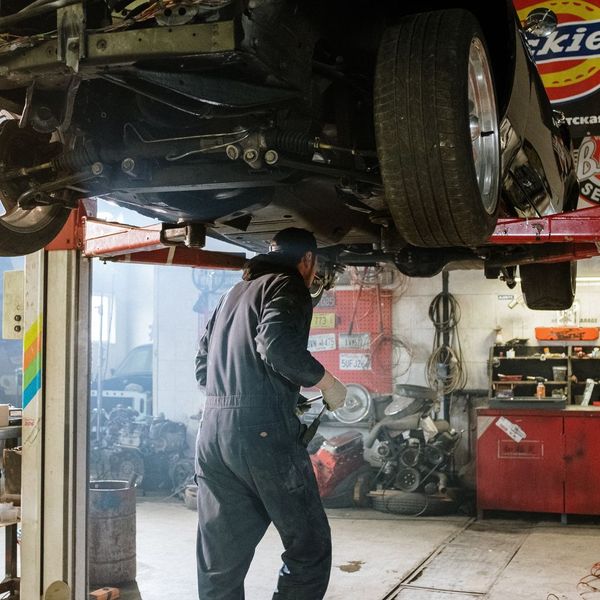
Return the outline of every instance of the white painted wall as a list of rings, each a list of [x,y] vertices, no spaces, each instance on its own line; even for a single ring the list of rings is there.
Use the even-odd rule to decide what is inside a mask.
[[[154,389],[155,406],[157,413],[161,412],[169,419],[185,423],[188,430],[188,444],[192,441],[193,433],[197,428],[198,421],[191,417],[198,414],[201,407],[201,393],[198,389],[194,377],[194,358],[198,340],[199,323],[197,314],[192,310],[197,298],[198,292],[192,282],[191,269],[175,267],[157,267],[154,300],[156,319]]]
[[[228,281],[238,281],[240,276],[240,272],[226,272],[216,273],[204,270],[196,280],[200,285],[201,289],[195,286],[192,274],[194,269],[179,267],[156,267],[155,275],[156,283],[154,295],[155,325],[155,362],[154,374],[155,406],[156,414],[163,412],[166,418],[185,423],[188,431],[188,443],[191,449],[199,421],[195,418],[203,407],[204,395],[198,388],[195,379],[195,357],[199,339],[204,331],[206,322],[222,293],[219,288],[214,291],[208,290],[216,276],[223,277]]]
[[[458,300],[461,310],[461,320],[458,328],[464,357],[469,375],[467,387],[471,389],[484,389],[488,387],[487,368],[487,357],[496,337],[495,326],[501,326],[504,341],[517,337],[529,338],[530,345],[549,345],[548,342],[538,342],[535,338],[535,327],[559,324],[559,313],[555,311],[532,311],[526,308],[521,300],[514,309],[508,308],[512,298],[520,298],[520,287],[509,290],[505,284],[496,280],[486,280],[481,270],[467,271],[451,271],[449,275],[449,290]],[[409,372],[404,376],[397,378],[397,382],[425,385],[425,363],[432,350],[434,329],[428,315],[429,306],[435,295],[442,291],[442,276],[427,279],[410,279],[407,288],[400,296],[396,295],[393,312],[394,333],[402,338],[413,350],[413,363]],[[597,326],[600,322],[600,283],[578,282],[578,289],[576,297],[582,326]],[[578,277],[600,276],[600,257],[578,262]]]
[[[92,269],[92,295],[109,297],[114,303],[114,311],[112,315],[106,311],[102,318],[106,321],[113,319],[114,337],[113,344],[106,335],[102,341],[104,358],[106,362],[106,375],[110,377],[110,369],[117,367],[131,349],[138,345],[152,342],[152,333],[154,318],[153,296],[154,292],[154,268],[150,266],[120,263],[102,262],[94,259]],[[98,368],[98,342],[92,342],[92,378],[96,377]],[[92,319],[99,319],[98,312],[92,313]]]

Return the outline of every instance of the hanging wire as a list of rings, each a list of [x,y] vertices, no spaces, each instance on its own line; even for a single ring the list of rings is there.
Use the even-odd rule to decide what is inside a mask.
[[[380,265],[362,266],[351,266],[347,268],[351,285],[361,286],[366,288],[380,286],[382,291],[388,293],[394,292],[395,296],[403,294],[408,286],[408,280],[409,278],[396,269],[384,264]]]
[[[371,343],[370,349],[372,357],[372,363],[374,371],[382,374],[386,374],[391,372],[395,379],[405,375],[410,370],[413,359],[413,351],[410,345],[398,335],[382,333],[376,336]]]
[[[577,585],[577,591],[580,597],[585,599],[594,597],[595,598],[600,598],[600,563],[595,563],[590,570],[590,574],[583,577]]]
[[[433,324],[435,329],[433,348],[432,352],[426,364],[426,377],[429,385],[436,390],[441,384],[443,393],[447,394],[465,388],[467,381],[467,373],[462,352],[458,330],[457,326],[461,318],[460,305],[452,294],[442,292],[435,297],[429,306],[429,317]],[[448,315],[444,316],[444,302],[448,302]],[[449,344],[444,344],[444,334],[448,334]]]

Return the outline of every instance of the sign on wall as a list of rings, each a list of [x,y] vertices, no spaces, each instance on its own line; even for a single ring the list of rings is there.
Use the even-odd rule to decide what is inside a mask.
[[[600,88],[600,0],[513,0],[519,17],[523,22],[534,8],[548,8],[557,15],[558,23],[557,29],[547,37],[538,37],[531,34],[526,34],[531,52],[549,97],[554,107],[564,112],[574,138],[581,138],[589,132],[600,135],[600,106],[597,93]]]
[[[577,166],[577,177],[580,183],[580,193],[584,200],[595,203],[600,203],[600,136],[586,136],[581,141],[579,146]],[[600,97],[598,100],[600,104]]]
[[[514,5],[522,22],[534,8],[548,8],[558,16],[558,27],[546,38],[526,34],[530,49],[548,95],[554,108],[564,113],[577,153],[577,175],[581,188],[581,200],[588,203],[600,203],[600,0],[514,0]]]

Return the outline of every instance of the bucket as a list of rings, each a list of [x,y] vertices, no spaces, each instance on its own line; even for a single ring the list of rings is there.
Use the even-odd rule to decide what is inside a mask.
[[[567,377],[567,367],[565,366],[554,366],[552,367],[553,379],[554,381],[558,381],[562,382],[566,381]]]
[[[88,540],[89,582],[95,585],[106,586],[134,581],[136,576],[136,514],[135,491],[127,481],[106,481],[90,481],[88,523]]]

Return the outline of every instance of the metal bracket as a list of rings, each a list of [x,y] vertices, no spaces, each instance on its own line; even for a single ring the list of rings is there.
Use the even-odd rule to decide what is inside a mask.
[[[86,45],[86,18],[84,4],[81,3],[57,9],[58,55],[59,60],[64,62],[68,68],[75,72],[79,72],[79,64],[80,60],[86,57],[87,50]]]

